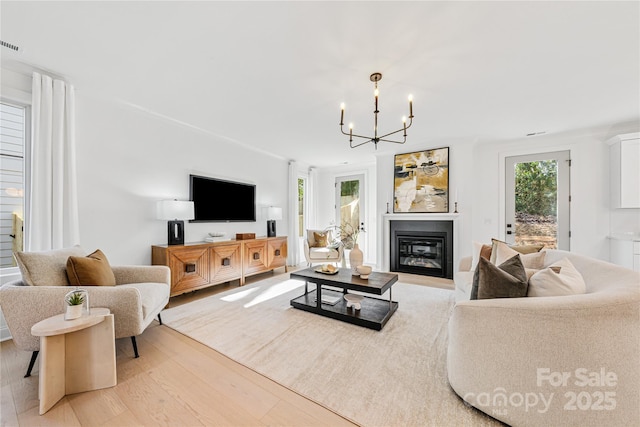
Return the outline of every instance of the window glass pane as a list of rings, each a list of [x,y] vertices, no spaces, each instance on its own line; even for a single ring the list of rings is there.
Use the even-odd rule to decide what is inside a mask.
[[[361,222],[360,217],[360,181],[358,180],[340,181],[340,222],[343,233],[349,234],[358,229]],[[349,242],[343,242],[349,249],[355,242],[347,241]]]
[[[558,194],[557,177],[557,160],[551,160],[516,163],[515,168],[515,244],[543,244],[547,249],[557,249],[557,230],[558,226],[557,209]]]
[[[24,157],[25,135],[25,108],[0,102],[0,268],[15,267],[14,252],[23,250],[24,187]]]

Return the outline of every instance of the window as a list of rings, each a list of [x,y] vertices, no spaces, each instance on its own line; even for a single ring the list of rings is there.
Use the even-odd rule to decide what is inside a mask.
[[[505,158],[506,169],[505,174],[505,224],[506,232],[505,239],[508,243],[525,244],[543,244],[546,248],[569,250],[570,244],[570,170],[570,151],[561,151],[508,157]]]
[[[15,267],[14,252],[23,250],[24,244],[24,231],[23,224],[25,209],[25,151],[27,136],[28,111],[27,107],[2,101],[0,105],[0,268]]]
[[[336,177],[336,210],[337,224],[341,229],[349,234],[355,230],[358,230],[364,222],[365,215],[364,208],[365,207],[364,200],[364,175],[355,175],[353,176]],[[352,245],[359,242],[342,242],[347,244],[347,249],[351,249]],[[364,242],[360,241],[361,247]]]

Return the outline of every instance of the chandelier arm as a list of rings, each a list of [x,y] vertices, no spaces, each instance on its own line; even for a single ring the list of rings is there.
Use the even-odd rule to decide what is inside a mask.
[[[412,124],[412,118],[411,118],[407,126],[392,132],[386,134],[379,137],[380,139],[385,138],[389,136],[397,133],[403,131],[407,131],[405,130],[409,129]]]
[[[404,136],[403,141],[396,141],[388,139],[379,139],[379,141],[390,142],[390,143],[403,144],[406,142],[406,136],[405,138]]]
[[[368,140],[354,145],[352,141],[350,141],[350,146],[351,148],[355,148],[368,143],[370,142],[374,142],[374,140],[370,138],[368,138]]]

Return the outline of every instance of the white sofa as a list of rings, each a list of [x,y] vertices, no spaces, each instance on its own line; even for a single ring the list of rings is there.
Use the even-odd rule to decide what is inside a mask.
[[[586,294],[564,296],[468,300],[472,279],[470,258],[461,259],[459,273],[455,275],[456,301],[449,323],[449,338],[447,364],[449,382],[454,391],[466,402],[491,416],[512,426],[623,426],[640,425],[640,274],[613,264],[560,250],[548,250],[545,257],[545,266],[567,257],[586,281]]]

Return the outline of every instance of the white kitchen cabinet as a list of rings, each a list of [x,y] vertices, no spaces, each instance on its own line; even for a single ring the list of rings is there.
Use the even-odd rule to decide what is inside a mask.
[[[632,270],[640,272],[640,233],[616,233],[608,237],[610,240],[610,262],[623,266]]]
[[[611,208],[640,208],[640,133],[629,133],[615,136],[606,142],[610,145],[610,178]]]

